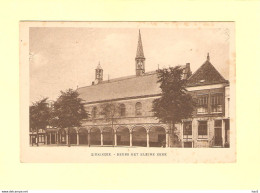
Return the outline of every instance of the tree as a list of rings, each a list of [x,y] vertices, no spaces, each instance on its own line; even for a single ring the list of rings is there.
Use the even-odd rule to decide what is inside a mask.
[[[82,125],[82,120],[88,118],[88,114],[85,109],[82,100],[79,96],[78,92],[72,89],[69,89],[65,91],[61,91],[61,94],[57,100],[54,104],[54,109],[53,114],[54,116],[53,121],[54,125],[58,127],[59,128],[67,128],[68,130],[68,146],[70,146],[70,132],[71,128],[76,127],[78,127]]]
[[[29,112],[30,120],[29,119],[30,124],[30,128],[34,131],[36,131],[36,143],[38,147],[38,145],[39,138],[38,133],[39,129],[46,129],[47,125],[49,125],[50,118],[51,114],[50,113],[50,109],[47,102],[48,98],[43,98],[45,99],[42,99],[33,103],[29,108]]]
[[[116,117],[120,110],[120,108],[118,104],[112,102],[108,102],[101,105],[101,107],[100,116],[101,114],[104,118],[106,122],[110,122],[111,123],[112,131],[112,141],[113,145],[115,145],[114,136],[114,124],[116,120]]]
[[[185,88],[186,82],[187,80],[182,78],[183,76],[183,69],[179,66],[175,67],[171,67],[168,69],[161,69],[157,70],[158,76],[158,84],[159,82],[162,93],[161,97],[154,100],[152,110],[154,114],[160,121],[165,123],[170,124],[171,128],[175,132],[175,124],[180,122],[184,119],[191,117],[196,103],[195,102]],[[175,133],[173,133],[173,137],[177,137]]]

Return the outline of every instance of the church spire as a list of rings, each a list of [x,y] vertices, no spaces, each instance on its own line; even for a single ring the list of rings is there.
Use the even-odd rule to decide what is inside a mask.
[[[102,69],[101,65],[100,64],[100,60],[96,69]]]
[[[145,74],[145,59],[143,49],[141,37],[141,33],[139,28],[139,33],[138,42],[136,56],[135,60],[136,62],[136,75],[139,76]]]
[[[144,56],[142,42],[140,29],[139,28],[139,33],[138,44],[137,49],[136,58],[144,58]]]

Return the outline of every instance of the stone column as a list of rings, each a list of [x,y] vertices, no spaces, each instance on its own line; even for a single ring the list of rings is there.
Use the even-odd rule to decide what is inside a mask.
[[[30,135],[30,143],[32,146],[32,135]]]
[[[59,134],[60,133],[56,132],[56,143],[59,144]]]
[[[52,136],[51,138],[52,134],[52,133],[49,134],[50,138],[50,144],[52,144],[51,142]]]
[[[68,130],[66,133],[66,145],[68,145],[69,135],[68,134]]]
[[[169,147],[169,131],[167,129],[166,134],[166,147]]]
[[[91,135],[91,131],[88,131],[88,137],[87,135],[88,139],[88,144],[89,148],[90,146],[91,142],[90,144],[91,140],[91,136],[89,135]]]
[[[115,146],[117,146],[117,133],[118,132],[114,131],[114,136]]]
[[[54,133],[55,144],[57,144],[57,133]]]
[[[184,126],[183,121],[182,122],[178,124],[181,138],[180,137],[181,143],[181,147],[184,148],[184,144],[183,133]]]
[[[133,134],[132,133],[134,132],[130,131],[130,147],[132,147],[132,136]]]
[[[101,132],[101,146],[103,146],[103,132]]]
[[[149,147],[149,130],[147,130],[147,147]]]
[[[79,145],[79,132],[77,130],[77,145]]]
[[[47,145],[48,144],[47,141],[47,133],[45,133],[45,144]]]

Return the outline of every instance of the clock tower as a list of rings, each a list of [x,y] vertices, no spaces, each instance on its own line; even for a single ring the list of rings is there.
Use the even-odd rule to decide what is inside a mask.
[[[141,75],[145,74],[145,58],[144,56],[142,43],[140,29],[139,32],[139,36],[138,40],[137,51],[135,60],[136,66],[136,74],[137,76],[141,76]]]
[[[102,82],[103,80],[103,70],[100,64],[100,61],[96,69],[95,70],[96,74],[95,72],[95,82],[96,84]]]

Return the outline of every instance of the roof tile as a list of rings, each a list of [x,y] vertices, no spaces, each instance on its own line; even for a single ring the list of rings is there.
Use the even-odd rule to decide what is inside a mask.
[[[228,82],[228,81],[224,79],[224,78],[215,68],[210,62],[208,59],[200,68],[189,77],[187,84],[188,87],[199,86],[212,84],[223,83]]]

